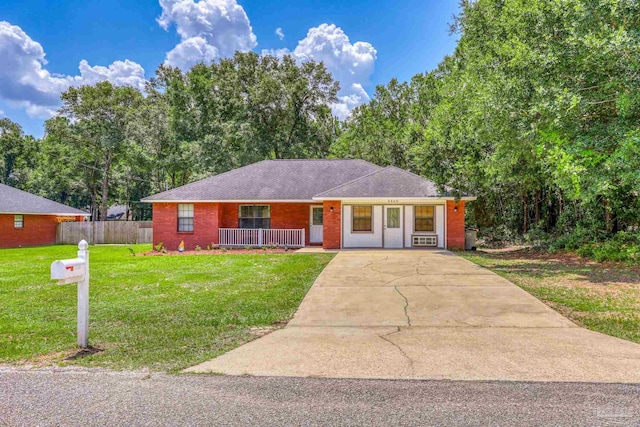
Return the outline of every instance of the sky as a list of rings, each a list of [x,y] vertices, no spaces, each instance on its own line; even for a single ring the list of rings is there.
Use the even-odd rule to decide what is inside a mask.
[[[394,77],[402,81],[409,80],[413,75],[433,70],[444,56],[454,52],[457,38],[448,31],[458,8],[458,0],[338,0],[328,1],[300,0],[296,1],[234,0],[67,0],[1,0],[0,5],[0,117],[7,117],[21,125],[26,134],[42,137],[44,120],[53,116],[60,106],[59,95],[69,87],[109,80],[116,85],[130,85],[142,89],[145,79],[152,77],[157,67],[163,63],[186,69],[198,62],[209,62],[233,55],[236,50],[279,55],[291,54],[299,61],[311,60],[322,61],[341,85],[338,103],[332,106],[334,114],[344,119],[356,105],[369,100],[378,84],[385,84]]]

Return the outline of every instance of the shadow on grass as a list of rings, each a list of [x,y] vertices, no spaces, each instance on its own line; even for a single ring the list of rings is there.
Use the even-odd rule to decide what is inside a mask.
[[[104,352],[104,349],[97,348],[95,347],[90,346],[88,347],[80,350],[74,354],[64,359],[66,361],[72,361],[80,359],[99,353]]]
[[[606,285],[612,283],[619,283],[640,285],[640,267],[627,265],[619,263],[598,263],[569,254],[553,254],[534,251],[530,249],[520,249],[506,252],[493,252],[477,251],[470,257],[476,257],[483,266],[497,272],[508,274],[523,274],[529,277],[539,279],[549,279],[561,276],[573,276],[564,278],[566,280],[585,282],[598,285]]]

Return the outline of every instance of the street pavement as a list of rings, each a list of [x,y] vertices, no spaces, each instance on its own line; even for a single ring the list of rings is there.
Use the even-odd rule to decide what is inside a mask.
[[[75,369],[55,369],[27,370],[0,368],[0,426],[7,426],[249,426],[362,426],[411,426],[426,425],[449,426],[640,426],[640,385],[581,383],[444,381],[337,379],[155,374]]]

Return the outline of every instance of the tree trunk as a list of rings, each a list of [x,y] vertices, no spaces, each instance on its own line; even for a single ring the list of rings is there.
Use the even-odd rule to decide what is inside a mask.
[[[541,191],[538,189],[535,194],[535,221],[536,225],[539,223],[540,219],[540,213],[541,195]]]
[[[525,192],[523,195],[523,233],[527,233],[529,228],[529,215],[528,196]]]
[[[604,199],[605,217],[605,223],[606,229],[609,233],[613,231],[613,226],[611,213],[610,202],[606,199]]]
[[[109,177],[111,160],[108,155],[105,162],[104,170],[104,174],[102,180],[102,194],[100,210],[100,220],[105,221],[107,220],[108,202]]]

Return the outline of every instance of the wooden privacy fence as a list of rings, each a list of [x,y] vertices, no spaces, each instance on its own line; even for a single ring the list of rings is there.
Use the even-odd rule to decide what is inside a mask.
[[[76,244],[83,239],[92,244],[119,244],[148,243],[152,243],[152,221],[98,221],[94,222],[63,222],[58,224],[56,242],[60,244]]]

